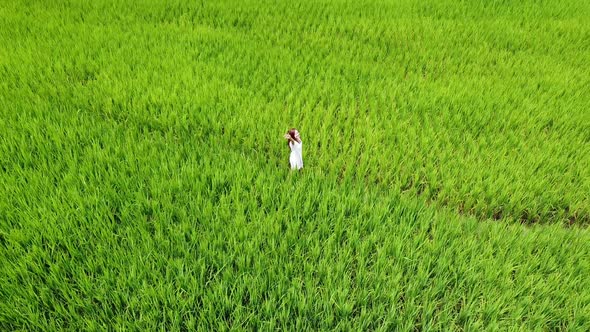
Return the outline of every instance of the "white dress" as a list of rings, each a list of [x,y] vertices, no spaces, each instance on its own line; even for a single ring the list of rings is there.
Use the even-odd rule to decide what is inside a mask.
[[[290,141],[289,146],[291,150],[290,159],[289,158],[290,162],[291,169],[299,169],[303,168],[302,148],[302,144],[303,143]]]

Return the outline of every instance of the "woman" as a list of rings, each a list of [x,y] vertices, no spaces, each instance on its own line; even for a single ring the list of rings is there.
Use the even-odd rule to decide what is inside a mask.
[[[303,168],[302,149],[302,142],[299,133],[295,128],[291,128],[283,137],[288,140],[288,145],[291,150],[290,159],[290,163],[291,169],[296,169],[298,170]]]

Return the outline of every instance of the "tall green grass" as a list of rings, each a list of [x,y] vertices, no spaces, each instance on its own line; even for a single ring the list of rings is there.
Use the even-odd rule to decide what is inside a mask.
[[[195,2],[173,1],[9,1],[0,5],[0,330],[203,329],[337,329],[341,330],[556,329],[586,330],[590,328],[590,233],[590,114],[589,110],[590,6],[582,2],[505,2],[501,5],[448,1],[419,4],[412,1]],[[296,125],[303,134],[305,170],[290,174],[283,132]]]

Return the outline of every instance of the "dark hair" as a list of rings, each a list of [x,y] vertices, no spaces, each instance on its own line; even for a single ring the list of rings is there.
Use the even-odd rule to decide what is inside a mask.
[[[294,141],[298,141],[296,142],[301,143],[301,139],[297,139],[295,136],[296,132],[298,132],[296,128],[291,128],[288,132],[288,133]],[[289,141],[287,141],[288,146],[289,145]]]

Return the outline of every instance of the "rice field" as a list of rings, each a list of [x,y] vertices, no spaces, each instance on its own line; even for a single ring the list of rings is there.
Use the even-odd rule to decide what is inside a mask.
[[[8,0],[0,3],[0,331],[112,330],[354,330],[358,331],[459,330],[590,330],[590,36],[590,3],[579,1],[388,1],[384,0],[218,1]],[[300,172],[289,172],[289,150],[282,135],[293,126],[301,131],[305,168]]]

